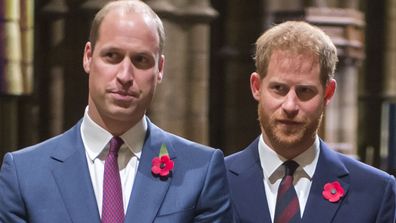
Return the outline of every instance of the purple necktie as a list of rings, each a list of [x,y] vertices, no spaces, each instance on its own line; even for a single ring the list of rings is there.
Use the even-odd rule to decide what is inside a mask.
[[[123,201],[121,183],[118,164],[118,152],[120,148],[124,141],[119,137],[113,137],[110,142],[109,152],[105,161],[104,173],[103,190],[102,216],[102,223],[124,223],[124,216]]]
[[[297,195],[295,189],[293,185],[293,175],[299,164],[292,160],[289,160],[282,164],[285,168],[285,175],[282,179],[279,187],[278,192],[276,204],[275,211],[274,223],[296,223],[301,222],[299,203]]]

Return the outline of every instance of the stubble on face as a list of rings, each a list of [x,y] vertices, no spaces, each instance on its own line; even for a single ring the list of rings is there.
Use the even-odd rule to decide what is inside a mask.
[[[319,117],[315,117],[309,118],[305,117],[301,117],[293,119],[294,120],[304,124],[294,127],[288,127],[284,126],[276,120],[282,119],[282,120],[286,119],[285,115],[280,112],[276,112],[272,114],[267,113],[259,101],[258,110],[258,115],[260,124],[266,143],[268,143],[270,147],[277,151],[279,153],[283,155],[297,153],[294,155],[299,155],[299,151],[303,152],[303,149],[307,149],[314,141],[321,122],[323,116],[323,112],[320,113]],[[322,110],[324,110],[324,104]]]
[[[286,158],[293,158],[308,149],[314,142],[323,114],[325,107],[325,102],[319,75],[320,70],[318,61],[314,54],[308,53],[298,53],[280,50],[273,52],[270,61],[267,74],[264,78],[260,80],[260,93],[258,109],[258,115],[263,135],[264,141],[275,151]]]

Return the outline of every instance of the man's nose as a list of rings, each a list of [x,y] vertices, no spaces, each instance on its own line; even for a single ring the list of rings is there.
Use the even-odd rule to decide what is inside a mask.
[[[294,90],[290,90],[287,94],[286,96],[285,94],[284,100],[282,104],[282,108],[286,113],[290,115],[294,115],[297,114],[299,107],[298,101],[298,97]]]
[[[120,68],[118,73],[117,75],[117,79],[121,84],[126,85],[132,85],[134,77],[134,66],[131,60],[129,60],[131,59],[126,57],[120,64]]]

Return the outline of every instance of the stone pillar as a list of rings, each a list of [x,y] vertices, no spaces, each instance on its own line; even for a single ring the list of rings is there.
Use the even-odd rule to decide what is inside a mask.
[[[100,10],[106,3],[112,1],[110,0],[88,0],[82,4],[81,9],[89,11],[92,15],[93,12],[93,14]]]
[[[209,2],[198,0],[181,2],[179,1],[152,0],[147,2],[159,15],[163,21],[167,37],[164,50],[165,58],[165,74],[163,82],[159,86],[157,92],[149,112],[148,113],[151,119],[159,126],[174,133],[204,144],[208,143],[208,107],[209,101],[208,96],[209,54],[209,38],[210,34],[209,23],[216,15],[216,11],[211,8]]]
[[[162,20],[165,28],[166,38],[164,49],[165,63],[164,78],[161,84],[159,85],[150,109],[148,112],[149,117],[159,126],[178,135],[184,135],[186,131],[186,109],[188,102],[186,96],[187,92],[186,81],[186,74],[184,69],[186,62],[186,36],[182,26],[178,22],[178,7],[168,0],[157,0],[147,2],[160,17]]]
[[[62,45],[63,54],[64,80],[64,108],[63,129],[67,129],[74,125],[77,121],[81,119],[88,101],[88,75],[84,72],[82,63],[85,44],[89,37],[90,24],[93,17],[96,12],[105,2],[102,0],[87,0],[83,1],[65,0],[69,9],[65,19],[64,30],[65,36]]]
[[[212,50],[211,79],[211,143],[223,149],[226,155],[242,149],[246,146],[256,137],[260,134],[259,123],[257,120],[257,102],[253,99],[250,89],[250,74],[255,70],[252,58],[255,41],[262,31],[265,11],[265,8],[261,0],[241,2],[239,1],[218,1],[216,7],[221,10],[220,15],[213,29],[214,34],[212,42],[213,46]]]
[[[5,0],[1,2],[0,15],[0,36],[1,40],[0,53],[0,90],[0,94],[14,95],[19,96],[24,94],[24,80],[22,72],[22,58],[21,29],[20,25],[21,13],[21,6],[20,1]]]
[[[358,95],[358,70],[355,64],[342,62],[338,64],[335,76],[337,83],[336,93],[327,108],[323,122],[323,132],[322,136],[324,136],[327,143],[331,145],[331,147],[341,152],[352,156],[353,157],[357,157],[357,135],[358,107],[357,103]]]
[[[0,163],[2,160],[2,158],[5,153],[16,149],[18,145],[18,102],[15,97],[9,96],[1,96],[0,109],[1,124],[0,127]]]
[[[384,104],[382,107],[384,110],[386,104],[390,103],[395,104],[396,102],[396,33],[396,1],[387,1],[385,17],[386,24],[385,31],[385,39],[384,56],[385,60],[384,67],[384,75],[383,92]],[[396,128],[394,120],[389,119],[396,114],[388,114],[387,116],[383,115],[382,118],[382,128],[381,137],[384,141],[381,141],[381,150],[380,152],[381,160],[385,161],[387,160],[385,168],[392,173],[396,175],[396,158],[391,156],[396,154],[396,150],[394,130]],[[383,110],[381,114],[386,114]]]
[[[14,149],[18,146],[18,109],[18,98],[23,92],[23,79],[21,69],[21,57],[20,34],[19,20],[20,18],[20,1],[11,1],[7,0],[1,2],[0,15],[0,125],[0,162],[5,152]]]
[[[211,20],[217,16],[217,12],[212,8],[210,6],[208,1],[194,0],[185,10],[185,16],[190,17],[191,26],[188,31],[187,38],[189,41],[186,54],[189,55],[186,68],[187,82],[187,86],[189,90],[188,94],[186,95],[190,104],[187,111],[187,116],[190,123],[186,123],[189,128],[187,131],[187,137],[194,139],[202,143],[209,144],[209,121],[208,117],[209,105],[209,52],[210,44],[210,28],[209,24]]]
[[[384,94],[387,98],[394,102],[396,101],[396,43],[396,25],[395,27],[396,19],[396,1],[388,1],[388,4],[386,8],[386,16],[385,21],[386,19],[385,38],[386,36],[385,43],[385,60],[386,58],[385,65]]]
[[[268,3],[269,10],[274,12],[281,11],[291,11],[302,10],[304,7],[304,1],[302,0],[296,0],[292,1],[286,0],[269,0]]]
[[[39,95],[41,108],[40,113],[41,120],[47,120],[46,122],[42,122],[45,126],[39,128],[40,134],[41,136],[46,137],[57,135],[63,131],[64,109],[64,93],[65,89],[64,82],[64,77],[65,73],[64,68],[64,46],[63,44],[65,36],[65,17],[69,9],[66,4],[66,0],[53,0],[43,6],[41,13],[39,14],[43,16],[41,19],[41,26],[38,34],[40,42],[37,62],[40,66],[36,69],[37,73],[41,73],[41,76],[39,84]],[[43,32],[45,28],[48,32]]]
[[[363,14],[356,10],[352,9],[330,8],[310,8],[308,11],[307,21],[318,25],[330,36],[337,47],[339,60],[336,70],[337,89],[333,100],[328,107],[326,113],[324,121],[324,137],[329,144],[338,151],[352,156],[357,157],[358,105],[358,75],[359,63],[364,59],[363,44],[363,31],[364,21]]]
[[[381,107],[384,100],[382,96],[385,81],[384,76],[385,71],[384,66],[384,62],[386,61],[384,52],[385,46],[385,33],[386,27],[384,22],[386,21],[385,17],[387,5],[385,1],[365,1],[366,12],[365,17],[366,17],[365,38],[366,63],[364,63],[364,68],[362,73],[361,88],[359,95],[359,101],[360,105],[359,110],[359,155],[363,161],[379,168],[381,164],[380,149],[381,127]]]
[[[0,162],[5,152],[11,151],[30,144],[36,135],[34,131],[37,130],[35,114],[36,109],[32,106],[34,99],[32,95],[33,87],[33,54],[34,34],[33,30],[34,26],[34,5],[32,0],[6,0],[1,2],[0,13],[0,74]]]
[[[34,0],[21,0],[21,18],[20,22],[21,30],[21,40],[22,64],[23,86],[23,92],[26,94],[33,94],[33,80],[34,82],[33,73],[33,57],[34,51]]]
[[[38,83],[37,87],[38,103],[40,109],[39,114],[39,128],[35,131],[39,131],[40,141],[60,133],[72,126],[82,117],[87,101],[87,76],[84,72],[82,66],[83,49],[85,42],[88,38],[89,24],[92,15],[101,5],[95,8],[95,4],[103,3],[100,0],[96,1],[92,5],[92,1],[56,0],[50,0],[38,9],[37,45],[36,62],[37,66],[34,71],[38,74]]]

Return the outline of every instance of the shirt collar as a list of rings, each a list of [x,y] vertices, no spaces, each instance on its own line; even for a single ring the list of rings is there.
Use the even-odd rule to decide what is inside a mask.
[[[93,121],[89,116],[88,111],[88,106],[86,107],[84,115],[80,130],[84,146],[89,157],[92,161],[99,156],[106,147],[113,136],[106,130]],[[133,154],[140,160],[141,152],[143,146],[147,129],[148,128],[147,121],[144,115],[143,118],[136,124],[123,134],[120,137],[123,139],[124,143]]]
[[[259,148],[259,155],[261,166],[263,170],[264,176],[266,178],[272,178],[273,175],[279,176],[283,176],[283,170],[279,170],[282,168],[278,168],[288,159],[286,159],[278,154],[267,145],[264,141],[261,134],[259,141],[258,150]],[[316,168],[319,155],[320,151],[320,145],[319,138],[320,137],[316,136],[313,145],[308,149],[293,159],[295,161],[299,164],[297,171],[302,171],[310,179],[312,179],[314,173]]]

